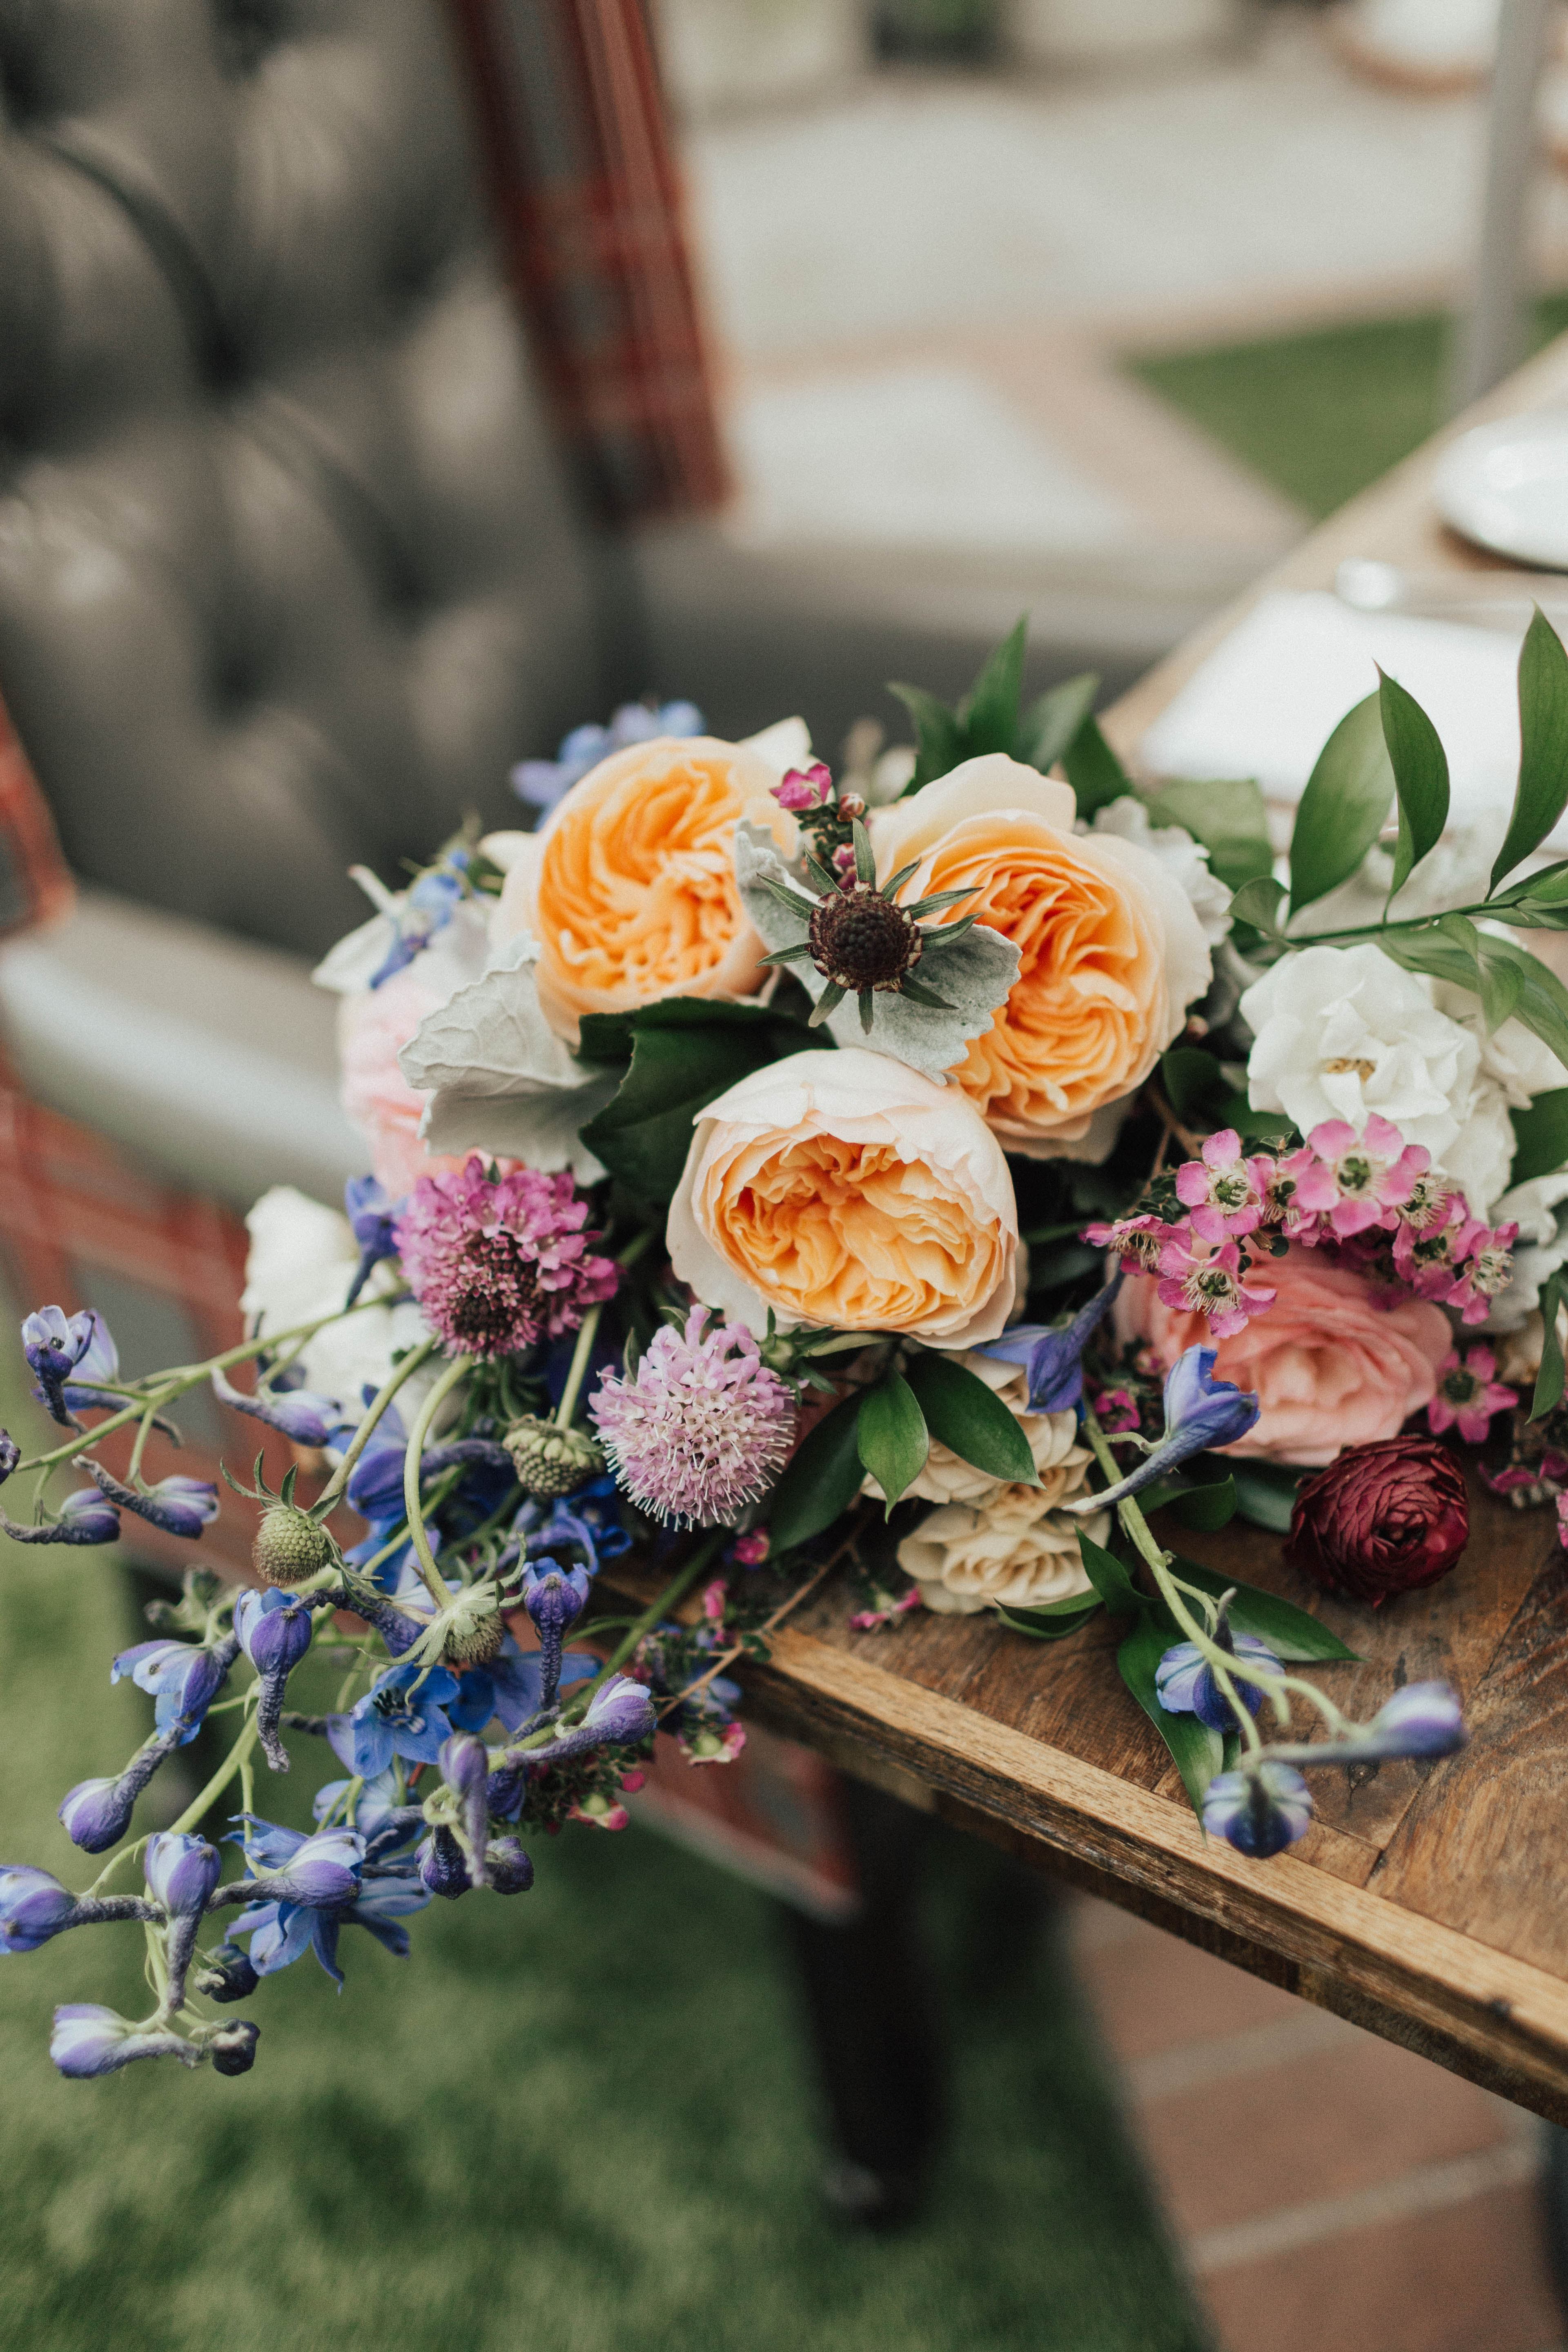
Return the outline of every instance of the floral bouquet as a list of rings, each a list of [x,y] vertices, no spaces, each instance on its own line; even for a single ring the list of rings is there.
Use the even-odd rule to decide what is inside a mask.
[[[1452,1750],[1466,1736],[1454,1692],[1416,1684],[1356,1724],[1295,1668],[1352,1654],[1310,1613],[1184,1559],[1153,1528],[1256,1519],[1318,1585],[1376,1607],[1452,1570],[1468,1535],[1458,1444],[1485,1446],[1479,1475],[1516,1504],[1568,1498],[1560,1314],[1568,1254],[1568,993],[1537,945],[1568,926],[1568,871],[1540,850],[1568,804],[1568,655],[1539,614],[1521,651],[1520,784],[1494,841],[1449,833],[1447,762],[1430,721],[1392,678],[1345,717],[1323,751],[1280,855],[1255,785],[1132,781],[1090,717],[1091,677],[1021,709],[1022,624],[956,709],[904,688],[919,745],[828,772],[795,719],[738,744],[708,738],[689,705],[627,709],[516,774],[534,830],[457,836],[401,891],[361,875],[376,911],[317,972],[341,997],[345,1097],[374,1161],[338,1212],[277,1190],[254,1209],[244,1342],[206,1362],[127,1380],[101,1317],[40,1307],[21,1336],[58,1442],[28,1460],[0,1436],[15,1540],[79,1548],[113,1541],[125,1514],[195,1541],[219,1506],[216,1487],[146,1466],[198,1384],[296,1448],[287,1476],[224,1475],[257,1509],[254,1590],[197,1568],[113,1669],[153,1699],[153,1730],[121,1774],[72,1788],[59,1816],[99,1874],[79,1893],[34,1867],[0,1868],[0,1945],[22,1952],[86,1924],[141,1923],[153,2007],[138,2021],[90,2004],[58,2009],[51,2054],[73,2076],[160,2054],[244,2072],[259,2030],[231,2009],[309,1948],[337,1981],[345,1926],[406,1951],[406,1918],[436,1898],[527,1891],[537,1839],[570,1821],[618,1828],[662,1728],[696,1765],[724,1762],[743,1744],[730,1672],[829,1570],[847,1572],[854,1625],[883,1640],[916,1609],[994,1614],[1023,1640],[1068,1640],[1102,1607],[1120,1623],[1122,1684],[1167,1743],[1207,1831],[1266,1858],[1309,1827],[1308,1768]],[[235,1734],[216,1771],[172,1829],[132,1837],[134,1804],[166,1758],[226,1715]],[[310,1835],[269,1822],[258,1772],[288,1769],[287,1730],[323,1759]],[[289,1680],[314,1648],[342,1678],[325,1713],[289,1708]],[[600,1570],[625,1553],[635,1607],[595,1601]],[[236,1866],[200,1831],[224,1821]]]

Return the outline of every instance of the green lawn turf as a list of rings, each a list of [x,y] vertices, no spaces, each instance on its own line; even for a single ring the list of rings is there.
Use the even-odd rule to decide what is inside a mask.
[[[867,2240],[826,2220],[815,2196],[821,2147],[771,1906],[752,1890],[635,1828],[616,1837],[584,1829],[534,1842],[539,1883],[528,1896],[440,1903],[414,1921],[415,1955],[400,1964],[357,1930],[344,1932],[342,1995],[307,1958],[242,2006],[263,2026],[256,2070],[237,2081],[148,2063],[100,2083],[64,2083],[46,2057],[52,2004],[88,1999],[145,2013],[138,1929],[87,1929],[0,1964],[0,2180],[5,2181],[0,2344],[72,2352],[1197,2352],[1203,2339],[1151,2212],[1068,1975],[1048,1951],[1027,1960],[1005,1994],[982,2002],[952,1969],[958,2124],[928,2219],[897,2240]],[[79,1887],[92,1875],[53,1817],[58,1798],[78,1778],[116,1768],[143,1733],[150,1702],[106,1681],[110,1655],[137,1633],[114,1559],[0,1546],[0,1775],[7,1817],[0,1855],[43,1864]],[[942,1847],[937,1909],[954,1952],[991,1858],[954,1839]],[[260,1774],[263,1809],[300,1824],[327,1766],[321,1743],[299,1739],[288,1780]],[[312,1663],[301,1706],[330,1704],[327,1670]]]
[[[1315,518],[1331,513],[1418,446],[1440,424],[1450,322],[1445,314],[1432,313],[1334,327],[1307,333],[1127,359],[1128,372],[1168,400],[1226,449]],[[1568,294],[1540,301],[1533,320],[1532,349],[1568,327]]]

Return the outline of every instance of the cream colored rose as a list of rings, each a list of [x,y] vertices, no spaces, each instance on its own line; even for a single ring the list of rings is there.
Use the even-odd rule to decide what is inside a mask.
[[[925,1606],[940,1613],[974,1613],[986,1607],[1035,1608],[1093,1590],[1081,1563],[1079,1533],[1103,1543],[1110,1524],[1109,1512],[1069,1518],[1058,1507],[1080,1492],[1091,1455],[1074,1444],[1044,1476],[1043,1490],[1017,1485],[1000,1486],[980,1505],[953,1504],[935,1508],[898,1548],[898,1564],[916,1581]]]
[[[1075,1464],[1086,1459],[1076,1447],[1077,1417],[1073,1412],[1033,1413],[1026,1412],[1027,1373],[1026,1367],[1003,1362],[975,1351],[963,1357],[963,1365],[998,1396],[1017,1419],[1045,1486],[1069,1456]],[[905,1491],[905,1499],[923,1499],[942,1503],[982,1503],[999,1491],[1002,1483],[962,1459],[940,1441],[933,1439],[925,1466]],[[880,1500],[883,1490],[873,1476],[866,1476],[861,1491]]]
[[[1014,1300],[1018,1224],[1012,1180],[1000,1147],[966,1097],[879,1054],[856,1048],[797,1054],[745,1078],[701,1112],[667,1224],[673,1269],[698,1298],[763,1333],[770,1308],[780,1325],[904,1333],[942,1349],[963,1349],[1000,1335]]]
[[[1212,962],[1202,928],[1181,882],[1159,857],[1138,844],[1106,833],[1075,835],[1073,792],[1003,754],[968,761],[909,800],[873,813],[869,824],[881,877],[914,861],[918,869],[899,895],[907,902],[932,892],[968,888],[973,894],[952,905],[943,920],[972,913],[1020,950],[1020,973],[986,1035],[974,1039],[952,1076],[1011,1150],[1037,1157],[1058,1156],[1087,1142],[1109,1150],[1115,1127],[1094,1118],[1141,1085],[1184,1024],[1187,1006],[1208,987]]]

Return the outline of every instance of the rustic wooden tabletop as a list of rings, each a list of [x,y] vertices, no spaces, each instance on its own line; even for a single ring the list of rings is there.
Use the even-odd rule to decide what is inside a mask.
[[[1474,1487],[1470,1544],[1456,1572],[1431,1591],[1404,1595],[1381,1612],[1324,1600],[1283,1565],[1279,1538],[1240,1525],[1206,1536],[1172,1530],[1172,1546],[1316,1611],[1364,1662],[1312,1669],[1339,1705],[1363,1717],[1405,1682],[1442,1676],[1461,1690],[1474,1738],[1465,1753],[1430,1766],[1399,1762],[1314,1776],[1318,1822],[1289,1853],[1258,1864],[1201,1832],[1162,1744],[1119,1683],[1113,1629],[1101,1614],[1084,1633],[1047,1647],[1000,1628],[992,1618],[916,1615],[893,1631],[853,1633],[847,1590],[829,1579],[773,1637],[771,1664],[744,1671],[751,1711],[862,1777],[891,1783],[947,1815],[1202,1946],[1554,2118],[1568,2123],[1568,1570],[1551,1511],[1515,1513]],[[1427,492],[1442,435],[1321,528],[1246,598],[1153,671],[1107,716],[1107,731],[1129,760],[1149,722],[1264,588],[1329,586],[1345,557],[1376,557],[1425,572],[1491,566],[1437,523]],[[1568,396],[1567,336],[1455,426]]]

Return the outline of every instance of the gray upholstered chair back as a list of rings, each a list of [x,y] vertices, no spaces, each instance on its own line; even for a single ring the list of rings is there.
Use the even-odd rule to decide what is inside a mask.
[[[483,218],[461,80],[439,0],[0,0],[0,686],[80,875],[144,901],[311,952],[363,913],[343,868],[357,857],[391,875],[400,856],[426,848],[468,805],[504,817],[507,767],[598,707],[592,550],[573,516]]]

